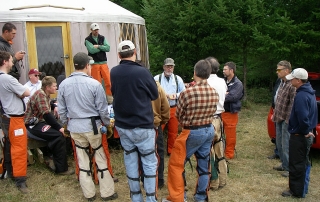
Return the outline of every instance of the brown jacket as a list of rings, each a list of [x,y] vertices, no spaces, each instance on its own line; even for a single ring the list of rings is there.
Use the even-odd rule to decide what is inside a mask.
[[[158,89],[159,96],[158,97],[156,100],[152,101],[152,105],[154,116],[154,126],[157,127],[161,124],[161,125],[167,123],[170,117],[170,107],[165,93],[159,82],[156,81],[156,82]]]

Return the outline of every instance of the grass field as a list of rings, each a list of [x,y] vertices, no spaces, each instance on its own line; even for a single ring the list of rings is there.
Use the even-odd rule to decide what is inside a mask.
[[[320,195],[319,191],[320,183],[320,151],[316,150],[311,152],[313,166],[311,170],[311,179],[309,189],[309,193],[305,199],[283,198],[280,193],[288,188],[288,179],[281,176],[279,172],[272,169],[272,167],[279,164],[279,160],[270,160],[266,157],[272,154],[274,147],[267,134],[266,123],[266,119],[269,107],[265,105],[248,105],[248,107],[240,112],[240,116],[237,131],[237,135],[236,158],[230,161],[229,166],[230,172],[228,175],[227,185],[221,190],[209,192],[210,201],[315,201],[320,201]],[[58,176],[52,173],[42,164],[37,164],[28,167],[28,176],[27,183],[31,193],[25,195],[21,194],[15,187],[14,183],[10,179],[0,180],[0,186],[1,194],[0,201],[47,202],[63,202],[86,201],[83,195],[79,184],[75,176]],[[120,150],[112,150],[111,152],[114,173],[119,180],[119,182],[115,184],[115,188],[118,193],[119,197],[117,201],[126,202],[130,200],[123,159],[123,152]],[[188,188],[188,202],[192,201],[197,174],[187,164],[186,169]],[[167,186],[158,191],[158,202],[168,194]],[[72,159],[70,159],[70,165],[74,166]],[[97,185],[97,195],[99,196],[99,189]],[[194,169],[195,167],[194,158],[193,160]],[[101,201],[99,198],[95,201]],[[166,164],[168,159],[166,156]]]

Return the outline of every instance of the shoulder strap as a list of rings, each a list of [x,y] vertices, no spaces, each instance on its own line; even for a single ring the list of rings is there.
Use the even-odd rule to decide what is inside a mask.
[[[177,75],[173,75],[175,76],[176,86],[176,93],[178,93],[178,84]]]
[[[157,75],[159,76],[159,82],[161,86],[161,80],[162,74]]]

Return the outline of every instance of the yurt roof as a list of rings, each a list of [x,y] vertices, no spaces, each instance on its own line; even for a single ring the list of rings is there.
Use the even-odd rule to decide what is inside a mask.
[[[14,0],[0,5],[0,22],[15,21],[40,21],[53,22],[51,21],[60,22],[108,22],[131,23],[144,25],[145,23],[143,18],[121,7],[114,3],[107,0],[80,0],[76,1],[70,0]]]

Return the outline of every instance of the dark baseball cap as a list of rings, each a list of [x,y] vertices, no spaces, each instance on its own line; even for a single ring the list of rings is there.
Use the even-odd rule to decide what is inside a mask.
[[[94,63],[94,61],[92,57],[87,55],[87,54],[83,52],[80,52],[73,56],[74,66],[78,69],[83,69],[87,64],[91,64],[90,65]]]

